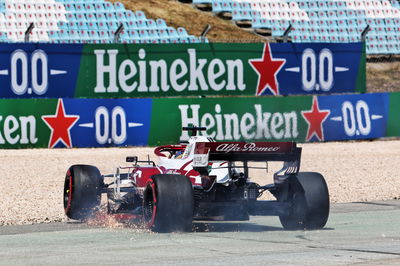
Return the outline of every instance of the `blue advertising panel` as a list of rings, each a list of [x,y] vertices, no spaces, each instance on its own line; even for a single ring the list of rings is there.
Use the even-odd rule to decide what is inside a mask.
[[[24,44],[15,43],[11,44],[0,44],[0,98],[45,98],[74,97],[75,89],[79,71],[83,45],[79,44],[72,45],[58,44]]]
[[[373,93],[364,94],[317,96],[265,97],[230,97],[138,99],[0,99],[0,148],[54,148],[162,145],[183,141],[189,136],[183,137],[181,128],[192,124],[207,127],[207,134],[219,141],[291,141],[304,142],[373,139],[391,136],[399,136],[399,93]]]
[[[329,114],[323,122],[323,128],[326,141],[339,140],[348,140],[369,139],[385,137],[386,135],[386,129],[389,111],[389,93],[374,93],[372,94],[350,95],[320,96],[318,97],[319,105],[319,109],[325,111]]]
[[[152,104],[152,99],[64,99],[64,104],[70,115],[77,115],[79,118],[71,129],[70,133],[72,137],[74,147],[96,147],[119,146],[146,146],[148,142]]]
[[[248,44],[228,43],[208,44],[170,44],[134,45],[115,44],[105,45],[75,44],[0,44],[0,98],[129,98],[199,96],[247,96],[323,94],[365,92],[365,55],[363,43],[346,43],[342,44],[322,43],[295,44],[291,43],[252,43]]]
[[[271,48],[271,54],[276,62],[283,62],[282,67],[277,74],[277,80],[279,84],[281,95],[300,94],[326,94],[337,93],[360,92],[365,92],[365,53],[363,54],[363,43],[348,43],[344,44],[330,43],[283,43],[275,44],[270,44]],[[272,95],[271,90],[266,90],[264,95]]]

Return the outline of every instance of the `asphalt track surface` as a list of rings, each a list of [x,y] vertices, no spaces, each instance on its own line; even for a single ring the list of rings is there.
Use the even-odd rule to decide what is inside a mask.
[[[152,265],[310,265],[400,265],[400,199],[392,201],[337,204],[331,206],[331,214],[327,225],[323,230],[309,231],[289,231],[283,230],[277,217],[254,217],[248,222],[236,222],[196,223],[194,233],[180,233],[158,234],[132,227],[118,228],[109,228],[76,223],[59,223],[0,227],[0,265],[120,265],[124,264],[133,265],[143,264]]]

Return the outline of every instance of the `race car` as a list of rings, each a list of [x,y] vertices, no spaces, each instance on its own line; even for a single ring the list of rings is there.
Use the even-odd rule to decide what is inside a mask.
[[[295,142],[217,142],[211,138],[197,134],[207,128],[195,127],[184,127],[183,130],[192,132],[188,142],[174,145],[157,146],[154,151],[159,160],[158,164],[149,159],[141,161],[135,156],[126,157],[126,161],[132,165],[125,167],[118,167],[114,174],[102,175],[96,166],[86,165],[72,165],[66,173],[64,188],[64,208],[67,218],[84,221],[95,215],[99,211],[102,194],[107,196],[107,214],[126,220],[139,222],[155,232],[191,231],[193,221],[202,220],[245,221],[252,215],[278,215],[283,228],[290,230],[319,229],[325,227],[329,214],[329,194],[327,185],[322,175],[315,172],[299,172],[300,165],[301,149]],[[252,182],[249,173],[251,168],[261,168],[257,166],[252,166],[252,162],[268,162],[270,161],[283,161],[283,168],[273,175],[273,183],[264,185]],[[261,195],[266,191],[270,192],[277,200],[260,200]],[[111,178],[110,182],[104,181]]]

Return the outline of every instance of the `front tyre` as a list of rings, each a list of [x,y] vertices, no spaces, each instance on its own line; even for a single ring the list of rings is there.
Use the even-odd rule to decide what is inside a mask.
[[[154,231],[159,232],[186,231],[191,231],[192,227],[192,221],[194,204],[193,187],[188,177],[181,175],[162,174],[153,176],[152,176],[149,181],[144,192],[144,198],[143,215],[146,226]]]
[[[326,182],[321,174],[313,172],[301,172],[296,175],[290,176],[288,180],[288,196],[286,200],[291,204],[291,208],[288,214],[282,215],[279,217],[282,225],[285,229],[292,230],[300,230],[307,229],[311,230],[316,229],[320,229],[324,227],[328,219],[329,213],[329,194]]]
[[[103,178],[96,167],[88,165],[73,165],[68,170],[66,174],[64,188],[64,210],[68,218],[76,220],[84,220],[90,217],[99,206],[101,199],[101,195],[103,184]]]

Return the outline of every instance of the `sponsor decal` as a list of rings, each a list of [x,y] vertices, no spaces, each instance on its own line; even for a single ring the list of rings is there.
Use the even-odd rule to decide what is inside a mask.
[[[290,139],[295,138],[299,135],[297,124],[297,114],[295,111],[285,112],[263,112],[263,105],[257,104],[253,105],[253,110],[242,115],[235,113],[224,113],[220,104],[214,105],[214,112],[207,112],[200,116],[200,111],[201,105],[196,104],[192,105],[178,105],[181,115],[182,127],[186,127],[192,124],[207,128],[207,135],[219,141],[228,140],[274,139]],[[181,141],[189,139],[188,131],[183,131],[180,137]],[[191,116],[188,114],[190,109]]]
[[[0,84],[3,88],[0,92],[0,97],[9,98],[52,98],[73,97],[76,86],[76,81],[78,76],[82,45],[68,45],[34,44],[16,44],[1,44],[0,65]]]
[[[244,82],[243,62],[239,59],[235,60],[222,60],[218,58],[210,60],[203,58],[199,58],[196,49],[187,49],[186,57],[181,58],[177,58],[170,63],[166,59],[148,60],[146,57],[147,51],[143,48],[138,51],[138,60],[125,59],[118,66],[117,62],[122,61],[118,58],[119,50],[115,49],[107,50],[93,50],[96,57],[96,86],[94,89],[95,94],[102,93],[117,93],[121,90],[126,93],[131,93],[136,91],[139,93],[151,92],[152,93],[173,91],[178,92],[188,91],[193,92],[201,91],[206,92],[210,90],[218,92],[224,89],[228,91],[233,91],[237,90],[242,91],[246,89]],[[108,77],[108,84],[105,84],[106,76]],[[104,63],[108,60],[108,64]]]
[[[48,146],[49,148],[53,148],[56,144],[60,142],[64,144],[68,149],[73,147],[70,130],[75,124],[79,119],[79,115],[67,115],[64,108],[63,100],[59,98],[55,115],[46,115],[42,116],[42,119],[51,130],[51,133]]]
[[[280,95],[279,88],[279,84],[278,80],[277,75],[282,68],[286,64],[286,59],[282,58],[273,58],[270,47],[269,43],[264,45],[263,57],[260,59],[255,59],[249,60],[249,63],[258,74],[258,83],[256,92],[256,96],[260,96],[264,93],[267,88],[274,95]]]
[[[224,143],[218,146],[214,149],[218,152],[222,152],[226,153],[233,152],[277,152],[280,148],[281,147],[275,146],[259,146],[258,147],[256,143],[244,143],[246,144],[238,143]]]
[[[307,133],[306,137],[306,141],[310,141],[314,135],[319,141],[323,141],[325,140],[324,135],[323,123],[328,117],[330,113],[330,110],[320,110],[318,102],[318,98],[314,96],[313,99],[312,103],[311,110],[301,112],[303,117],[307,123],[308,125]]]
[[[272,43],[234,44],[230,43],[206,44],[138,45],[126,45],[56,44],[28,44],[18,43],[8,44],[2,43],[0,58],[0,98],[107,98],[146,97],[222,95],[251,96],[306,94],[307,95],[358,92],[365,92],[366,85],[365,76],[365,49],[362,43],[335,44],[329,43],[302,43],[298,44]]]
[[[36,136],[36,119],[33,115],[25,116],[21,116],[17,117],[13,115],[8,115],[4,117],[0,115],[0,145],[7,144],[15,145],[18,144],[36,144],[38,140]]]

